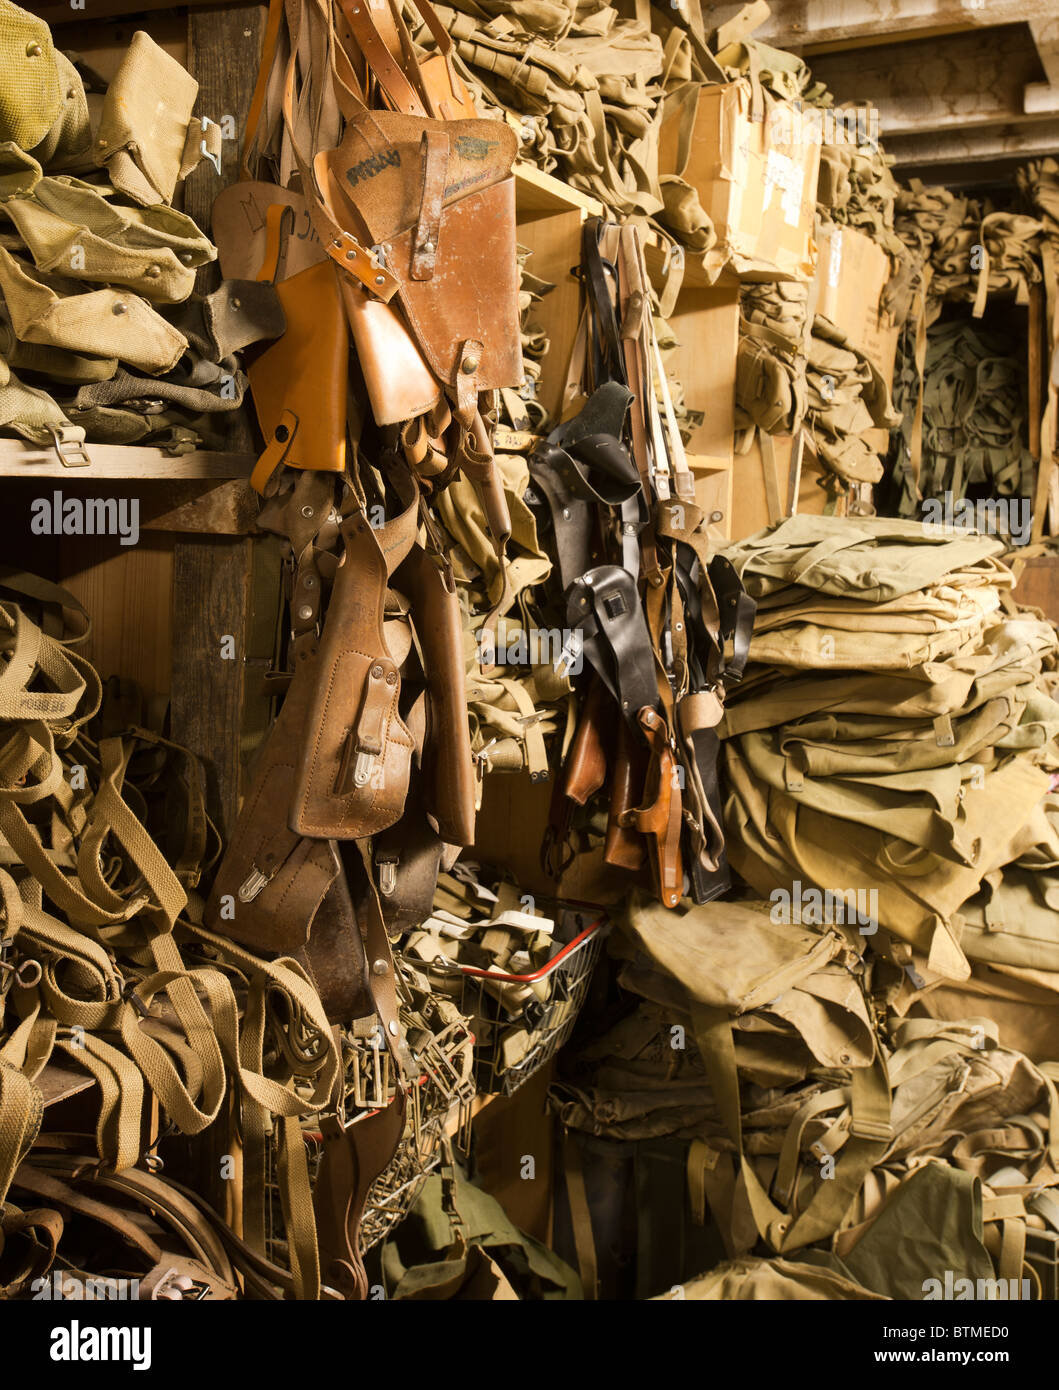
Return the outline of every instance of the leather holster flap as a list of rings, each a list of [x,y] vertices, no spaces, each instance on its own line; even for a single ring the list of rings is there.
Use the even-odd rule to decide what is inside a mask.
[[[315,684],[301,731],[301,758],[295,773],[290,804],[289,826],[294,832],[316,838],[359,839],[385,829],[401,816],[407,791],[414,742],[398,711],[401,684],[397,666],[390,656],[382,632],[388,569],[376,535],[363,513],[356,513],[342,526],[345,554],[338,568],[322,634]]]
[[[523,376],[518,300],[513,164],[518,142],[514,131],[499,121],[473,119],[445,122],[375,110],[353,120],[340,147],[322,157],[326,170],[340,222],[346,209],[353,224],[348,229],[370,245],[383,248],[386,268],[399,282],[397,298],[411,332],[433,374],[441,382],[455,388],[462,365],[480,391],[520,384]],[[464,344],[477,343],[474,371],[469,371]]]
[[[425,809],[434,817],[444,842],[464,846],[473,844],[475,824],[475,778],[468,723],[462,622],[457,594],[447,586],[444,575],[423,548],[414,546],[394,576],[394,583],[410,601],[413,620],[425,664],[430,717],[422,761]]]

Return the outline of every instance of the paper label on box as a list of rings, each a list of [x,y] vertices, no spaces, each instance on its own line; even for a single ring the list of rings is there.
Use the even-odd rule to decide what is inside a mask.
[[[778,186],[782,191],[781,206],[786,224],[795,227],[800,223],[804,185],[804,170],[802,165],[775,149],[769,149],[766,160],[764,209],[768,209],[771,203],[773,186]]]
[[[840,282],[842,258],[842,228],[836,227],[832,229],[830,244],[830,252],[828,264],[828,286],[836,289]]]

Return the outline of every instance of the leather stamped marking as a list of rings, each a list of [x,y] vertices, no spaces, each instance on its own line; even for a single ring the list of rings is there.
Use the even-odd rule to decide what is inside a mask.
[[[485,160],[491,150],[498,147],[500,142],[479,137],[462,135],[455,138],[455,150],[462,158],[479,162]]]
[[[389,167],[399,167],[401,163],[400,153],[398,149],[392,148],[381,154],[368,157],[346,170],[346,177],[352,186],[356,186],[361,181],[375,177],[385,169]]]

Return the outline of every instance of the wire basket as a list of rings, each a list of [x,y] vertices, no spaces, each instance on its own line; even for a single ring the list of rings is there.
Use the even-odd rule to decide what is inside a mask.
[[[419,1077],[409,1086],[404,1133],[392,1160],[368,1190],[361,1222],[360,1245],[365,1252],[383,1240],[408,1214],[429,1174],[439,1165],[445,1133],[454,1131],[458,1148],[469,1127],[475,1084],[473,1067],[466,1065],[475,1041],[463,1020],[452,1023],[433,1036],[418,1052]],[[367,1039],[356,1047],[347,1069],[347,1102],[352,1106],[366,1101],[375,1107],[389,1103],[394,1093],[388,1065],[389,1056]],[[266,1176],[266,1252],[269,1258],[285,1267],[289,1264],[277,1173],[278,1152],[275,1142],[268,1148]],[[307,1148],[310,1183],[314,1188],[322,1154],[322,1134],[310,1127],[302,1130]],[[353,1124],[374,1111],[361,1108]]]
[[[606,914],[595,904],[561,903],[558,921],[561,932],[575,933],[541,968],[525,974],[509,974],[462,965],[458,967],[463,977],[462,1012],[482,1034],[474,1048],[478,1092],[510,1096],[551,1059],[570,1036],[586,996],[592,972],[601,953],[607,924]],[[512,1010],[502,986],[538,987],[516,1012]],[[532,1041],[527,1051],[514,1061],[506,1055],[512,1035],[528,1031]]]

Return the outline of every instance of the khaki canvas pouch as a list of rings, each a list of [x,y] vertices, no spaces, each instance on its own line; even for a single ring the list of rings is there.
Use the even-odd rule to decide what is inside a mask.
[[[17,227],[39,270],[87,281],[132,288],[152,302],[181,303],[194,289],[196,268],[216,258],[216,250],[188,216],[163,206],[143,209],[117,206],[95,191],[46,176],[36,186],[31,199],[10,200],[2,209]]]
[[[179,179],[185,174],[185,154],[191,125],[192,137],[197,133],[190,120],[199,85],[182,66],[143,31],[137,31],[105,96],[96,142],[95,160],[99,167],[105,167],[115,188],[142,206],[171,202]]]
[[[43,275],[0,248],[0,284],[17,336],[28,341],[106,357],[116,357],[149,373],[165,372],[175,366],[187,347],[186,339],[155,312],[147,302],[131,292],[106,289],[84,292],[71,281],[55,282],[70,293],[63,297],[44,281]]]

